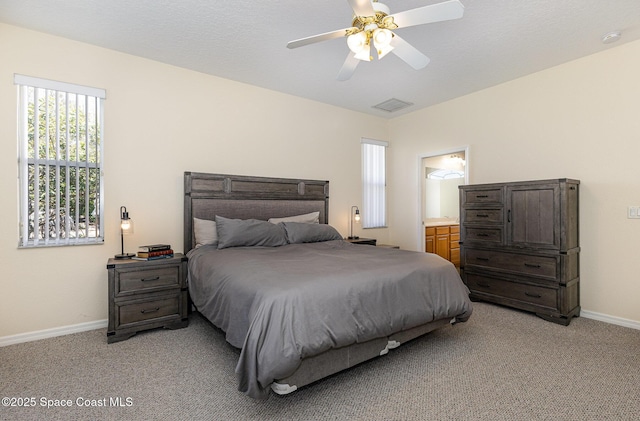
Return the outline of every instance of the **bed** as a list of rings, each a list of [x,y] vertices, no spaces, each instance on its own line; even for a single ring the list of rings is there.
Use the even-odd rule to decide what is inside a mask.
[[[214,325],[224,331],[226,340],[241,351],[236,370],[239,382],[238,389],[252,398],[266,398],[270,393],[287,394],[318,380],[381,355],[407,341],[444,326],[466,321],[472,313],[469,293],[452,264],[437,255],[348,243],[328,222],[329,181],[290,179],[184,172],[184,249],[189,259],[188,279],[190,298],[196,309]]]

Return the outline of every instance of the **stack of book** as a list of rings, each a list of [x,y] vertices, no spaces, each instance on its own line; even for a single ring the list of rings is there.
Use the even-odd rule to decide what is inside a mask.
[[[168,258],[172,258],[174,254],[173,250],[169,244],[155,244],[151,245],[139,246],[137,254],[133,259],[140,260],[154,260]]]

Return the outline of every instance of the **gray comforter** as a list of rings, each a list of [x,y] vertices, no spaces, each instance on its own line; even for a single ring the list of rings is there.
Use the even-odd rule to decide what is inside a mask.
[[[291,375],[305,358],[331,349],[382,337],[432,321],[447,318],[465,321],[471,316],[472,308],[467,289],[453,265],[437,255],[354,244],[338,240],[317,243],[291,244],[279,247],[237,247],[218,250],[210,246],[203,246],[189,252],[189,291],[196,308],[215,325],[224,331],[228,342],[242,351],[235,371],[239,377],[239,390],[255,398],[265,398],[272,381]]]

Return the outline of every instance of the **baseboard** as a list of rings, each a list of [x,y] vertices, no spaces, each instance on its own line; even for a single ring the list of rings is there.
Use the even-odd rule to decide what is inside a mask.
[[[92,330],[99,329],[107,327],[108,321],[105,319],[101,320],[54,328],[25,333],[2,337],[0,337],[0,347],[60,336]],[[640,322],[599,313],[585,310],[581,310],[580,317],[601,321],[612,324],[630,328],[640,330]]]
[[[97,329],[106,328],[108,323],[106,319],[101,320],[54,328],[31,332],[1,337],[0,338],[0,347],[21,343],[60,336]]]
[[[594,312],[590,311],[581,310],[580,317],[601,321],[612,324],[635,329],[640,330],[640,322],[608,315]]]

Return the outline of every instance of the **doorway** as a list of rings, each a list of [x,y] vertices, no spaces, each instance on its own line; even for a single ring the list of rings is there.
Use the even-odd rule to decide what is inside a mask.
[[[466,147],[420,156],[420,169],[419,173],[421,178],[420,187],[420,219],[419,223],[420,231],[420,250],[427,251],[427,243],[425,239],[425,227],[431,226],[459,225],[459,185],[468,184],[468,147]]]

